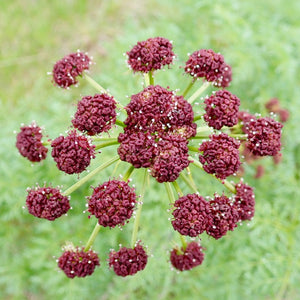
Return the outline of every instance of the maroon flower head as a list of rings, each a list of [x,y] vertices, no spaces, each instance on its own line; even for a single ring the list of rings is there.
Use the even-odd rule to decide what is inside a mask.
[[[208,81],[217,84],[221,82],[223,74],[227,65],[224,61],[224,57],[221,54],[217,53],[210,49],[202,49],[192,53],[186,63],[185,68],[185,72],[196,78],[204,78]]]
[[[203,248],[196,242],[189,242],[185,250],[182,247],[180,250],[175,248],[171,251],[170,256],[170,260],[173,267],[180,271],[190,270],[191,269],[197,266],[202,264],[204,257]]]
[[[70,208],[69,199],[68,197],[62,195],[60,190],[56,188],[48,187],[41,187],[37,186],[36,188],[32,189],[28,188],[28,194],[26,200],[26,205],[28,209],[29,213],[39,218],[43,218],[52,221],[67,213]]]
[[[118,252],[112,250],[109,255],[109,267],[113,269],[116,275],[124,277],[129,275],[133,275],[140,271],[144,269],[147,263],[148,256],[143,246],[139,242],[133,249],[124,247],[121,247]]]
[[[242,181],[235,185],[236,190],[236,194],[234,199],[234,203],[238,210],[239,214],[240,220],[244,221],[245,220],[250,220],[253,218],[255,211],[255,196],[253,190],[254,189],[246,184],[245,185]]]
[[[150,168],[152,176],[157,179],[158,182],[172,182],[176,180],[180,174],[180,172],[188,166],[190,162],[188,158],[188,146],[187,148],[188,141],[184,138],[178,135],[166,135],[159,139],[156,145],[159,152],[157,156],[154,157],[153,162]]]
[[[131,68],[134,72],[141,72],[146,73],[150,71],[161,69],[163,66],[171,64],[173,60],[174,56],[172,49],[173,48],[172,44],[168,39],[160,37],[150,38],[145,41],[138,42],[128,53],[127,51],[128,59],[128,63]]]
[[[116,120],[116,102],[113,97],[103,93],[104,94],[96,94],[93,96],[86,96],[81,99],[78,103],[76,112],[73,120],[72,121],[74,127],[83,132],[85,132],[89,135],[94,135],[98,134],[102,132],[107,132],[112,126]]]
[[[231,81],[232,81],[232,70],[230,65],[228,65],[225,63],[223,68],[222,69],[222,75],[217,80],[214,84],[214,86],[219,87],[225,88],[229,86]]]
[[[238,121],[239,119],[241,126],[242,124],[242,131],[245,133],[247,133],[247,126],[250,121],[256,120],[256,116],[253,115],[245,111],[239,111],[238,114]]]
[[[82,75],[83,71],[88,70],[91,62],[90,58],[85,54],[79,51],[78,52],[67,55],[57,62],[55,64],[53,68],[52,74],[53,76],[53,80],[59,87],[66,88],[78,82],[77,79],[78,76]]]
[[[44,159],[46,158],[48,150],[42,143],[42,129],[39,127],[33,122],[31,125],[27,126],[23,126],[19,129],[21,130],[17,135],[16,142],[16,146],[22,156],[26,157],[29,161],[34,162],[39,162]]]
[[[276,98],[271,98],[265,105],[266,109],[271,113],[272,112],[278,115],[279,117],[280,122],[286,122],[289,118],[289,111],[285,109],[281,108],[279,100]]]
[[[68,174],[80,173],[84,171],[89,164],[90,164],[91,158],[95,158],[95,146],[91,144],[89,140],[85,136],[77,134],[76,130],[71,130],[66,137],[60,136],[51,142],[52,151],[51,154],[57,164],[58,169],[67,173]]]
[[[221,238],[222,236],[226,235],[227,231],[230,230],[232,231],[236,226],[237,228],[237,223],[240,219],[238,208],[234,205],[230,199],[224,195],[221,196],[215,195],[215,198],[209,202],[211,209],[211,213],[213,218],[212,222],[206,230],[207,234],[217,239]]]
[[[206,106],[205,107],[206,114],[204,115],[204,119],[208,124],[210,126],[218,130],[225,126],[231,127],[237,124],[238,120],[238,114],[240,103],[240,99],[236,96],[230,92],[226,90],[220,90],[208,98],[206,98],[204,102]]]
[[[190,194],[181,197],[175,201],[174,206],[175,209],[172,214],[174,218],[172,221],[173,228],[181,234],[186,235],[191,237],[195,237],[205,231],[207,227],[211,224],[212,220],[209,203],[202,196],[195,194]]]
[[[224,133],[217,135],[211,135],[209,140],[204,142],[200,145],[199,152],[200,150],[199,160],[202,164],[205,171],[210,174],[215,174],[216,178],[224,179],[229,176],[237,172],[241,163],[239,157],[239,150],[240,142]]]
[[[274,120],[268,117],[263,117],[265,118],[260,118],[256,120],[250,121],[246,127],[246,131],[248,135],[248,139],[246,145],[249,150],[255,155],[264,156],[274,156],[280,151],[281,147],[281,130],[283,126],[281,123]]]
[[[96,266],[100,266],[99,258],[97,254],[93,250],[85,251],[83,246],[82,248],[76,247],[76,248],[68,246],[69,247],[65,247],[63,254],[59,257],[58,262],[58,267],[65,273],[67,277],[71,278],[78,277],[85,277],[89,275],[93,274]]]
[[[130,187],[127,182],[123,181],[115,180],[110,180],[95,188],[93,193],[91,197],[88,197],[89,200],[88,205],[88,211],[97,218],[99,224],[105,227],[114,227],[117,225],[124,225],[126,221],[128,221],[132,215],[136,201],[136,195],[133,188]]]

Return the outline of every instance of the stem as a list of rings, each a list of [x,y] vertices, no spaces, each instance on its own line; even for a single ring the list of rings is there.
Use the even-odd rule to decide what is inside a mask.
[[[94,136],[89,137],[94,141],[117,141],[118,137],[102,138],[104,137]]]
[[[94,242],[97,235],[101,227],[98,222],[98,220],[88,240],[84,249],[85,252],[89,251]]]
[[[235,194],[236,192],[236,190],[233,184],[232,184],[228,181],[224,179],[223,180],[216,177],[215,174],[213,174],[207,173],[210,175],[214,177],[215,178],[220,182],[230,191]],[[195,160],[193,160],[193,164],[199,168],[203,170],[203,168],[200,162],[199,162]]]
[[[150,85],[154,85],[154,82],[153,71],[149,71],[148,75],[149,77],[149,83]]]
[[[199,148],[194,146],[188,146],[188,149],[193,152],[197,152],[198,153],[199,152]]]
[[[202,94],[210,85],[210,82],[206,81],[204,81],[204,82],[200,88],[196,91],[195,92],[188,100],[189,103],[192,104],[196,98]]]
[[[99,150],[99,149],[113,145],[119,144],[118,140],[114,140],[112,141],[108,141],[100,144],[95,147],[95,150]]]
[[[165,182],[164,184],[167,192],[170,204],[173,204],[175,202],[175,198],[172,190],[170,182]]]
[[[197,80],[193,79],[186,88],[183,93],[182,95],[184,98],[193,86],[196,81]]]
[[[123,175],[123,180],[126,181],[127,181],[133,172],[135,168],[134,167],[132,164],[128,169],[124,176]]]
[[[127,126],[121,121],[117,119],[116,120],[115,124],[119,126],[124,128],[125,127]]]
[[[178,181],[173,181],[172,183],[179,197],[182,197],[183,195],[183,193],[180,188],[177,182]]]
[[[188,138],[190,139],[204,139],[209,138],[209,135],[201,134],[203,135],[197,135],[193,137]]]
[[[180,236],[180,238],[182,245],[183,250],[185,251],[187,247],[187,243],[185,237],[183,235],[179,234]]]
[[[136,213],[133,229],[131,243],[131,247],[134,248],[136,242],[139,225],[140,217],[142,209],[142,203],[145,191],[146,184],[149,174],[147,170],[147,168],[145,168],[143,181],[141,193],[140,199],[140,203],[138,203],[138,207]]]
[[[119,160],[119,156],[117,155],[110,160],[101,165],[95,169],[87,175],[74,184],[66,190],[63,194],[64,196],[68,196],[69,195],[73,192],[90,179],[95,175],[103,170],[114,163],[115,162]]]
[[[202,115],[197,115],[199,116],[194,117],[193,122],[195,122],[199,120],[203,117],[203,113]]]
[[[145,87],[146,87],[150,85],[150,79],[148,73],[144,73],[144,75]]]
[[[247,140],[247,136],[248,138],[247,134],[228,134],[228,136],[236,138],[240,140]]]
[[[198,191],[193,181],[191,181],[185,174],[184,175],[182,171],[180,175],[180,176],[183,180],[193,191],[193,192],[197,193]]]
[[[42,145],[45,146],[51,145],[51,142],[53,141],[42,141]]]

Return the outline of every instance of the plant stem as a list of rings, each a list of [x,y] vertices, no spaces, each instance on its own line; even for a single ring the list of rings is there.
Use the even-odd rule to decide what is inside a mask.
[[[123,177],[123,180],[126,181],[127,181],[133,172],[135,168],[133,167],[135,166],[131,165],[130,166],[127,171]]]
[[[200,88],[193,94],[192,95],[188,100],[189,103],[192,104],[196,98],[202,94],[210,85],[210,82],[206,81],[204,81],[204,82]]]
[[[179,197],[182,197],[183,195],[183,193],[180,188],[177,182],[178,181],[173,181],[172,183]]]
[[[107,137],[92,136],[90,138],[94,141],[104,141],[102,142],[107,141],[117,141],[118,137],[109,137],[105,138]]]
[[[150,79],[148,73],[144,73],[144,75],[145,87],[146,87],[150,85]]]
[[[84,249],[85,252],[89,251],[94,242],[97,235],[101,227],[98,222],[98,219],[97,222],[88,240]]]
[[[42,145],[45,146],[51,145],[51,142],[53,141],[47,141],[49,140],[45,141],[42,141]]]
[[[240,140],[247,140],[247,134],[228,134],[228,136],[236,138]]]
[[[199,148],[194,146],[188,146],[188,149],[193,152],[199,152]]]
[[[90,179],[95,175],[103,170],[114,163],[119,160],[119,156],[117,155],[108,161],[98,167],[92,171],[87,175],[74,184],[66,190],[63,194],[64,196],[68,196],[69,195],[73,192]]]
[[[145,191],[146,185],[148,178],[149,174],[147,170],[147,168],[145,168],[144,173],[143,181],[140,198],[140,202],[138,203],[138,207],[136,213],[133,229],[131,243],[131,247],[134,248],[137,238],[137,233],[138,233],[140,217],[143,203],[142,203]]]
[[[99,150],[99,149],[113,145],[119,144],[118,140],[112,140],[114,141],[110,141],[104,142],[98,145],[96,145],[95,150]]]
[[[182,171],[180,175],[180,176],[183,180],[191,189],[194,193],[197,193],[198,191],[193,181],[191,181],[185,174],[184,175]]]
[[[196,81],[194,78],[192,80],[186,88],[183,93],[182,95],[184,98],[193,86]]]
[[[203,135],[197,135],[193,137],[189,138],[190,139],[204,139],[209,138],[209,135],[201,134]]]
[[[197,122],[195,121],[199,120],[204,116],[202,115],[197,115],[199,116],[195,116],[193,120],[193,122]]]
[[[170,204],[173,204],[175,201],[175,199],[172,188],[171,187],[171,183],[169,182],[165,182],[164,184],[167,192]]]
[[[185,237],[183,235],[179,234],[182,245],[183,250],[185,251],[187,247],[187,243]]]
[[[127,126],[121,121],[117,119],[116,120],[115,124],[119,126],[124,128],[125,127]]]
[[[154,82],[153,71],[149,71],[148,75],[149,77],[149,83],[150,85],[154,85]]]

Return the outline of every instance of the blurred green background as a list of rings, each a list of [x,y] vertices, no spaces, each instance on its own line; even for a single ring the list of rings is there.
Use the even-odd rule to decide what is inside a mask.
[[[186,0],[96,1],[55,0],[51,1],[23,0],[1,1],[0,20],[0,102],[1,106],[0,163],[1,176],[0,187],[1,248],[0,271],[0,299],[242,299],[300,299],[300,265],[299,261],[300,235],[299,217],[300,209],[299,173],[300,155],[299,117],[300,113],[300,2],[296,0],[237,1],[217,0],[190,1]],[[202,241],[206,255],[203,265],[191,271],[178,274],[170,269],[168,253],[174,243],[179,242],[168,220],[168,200],[164,189],[151,180],[151,187],[147,190],[142,213],[142,224],[139,236],[149,248],[151,256],[145,270],[133,277],[120,278],[107,268],[106,258],[110,248],[118,248],[119,243],[127,245],[130,240],[132,221],[122,229],[101,230],[93,248],[100,253],[101,265],[91,277],[69,280],[56,266],[55,258],[60,257],[62,245],[68,240],[76,244],[85,243],[94,225],[82,212],[85,208],[85,196],[91,193],[89,186],[107,180],[113,169],[108,170],[78,190],[72,197],[73,210],[69,214],[53,222],[34,218],[24,209],[27,187],[46,182],[66,187],[75,182],[78,176],[67,176],[58,171],[50,156],[39,165],[32,165],[19,155],[15,147],[14,130],[18,131],[21,123],[29,124],[33,119],[44,128],[51,139],[68,129],[75,105],[81,96],[96,92],[82,80],[78,88],[64,90],[54,87],[47,72],[52,70],[53,64],[66,54],[81,49],[93,56],[96,63],[91,70],[91,76],[111,91],[120,102],[126,103],[126,96],[140,91],[142,78],[128,71],[124,55],[137,41],[160,35],[172,40],[178,58],[171,70],[157,74],[157,83],[174,88],[183,88],[188,81],[179,68],[187,60],[187,53],[203,48],[210,48],[223,54],[233,70],[233,80],[230,90],[242,100],[242,108],[265,115],[264,103],[273,97],[279,98],[283,107],[290,109],[291,115],[283,130],[283,162],[275,167],[270,158],[263,161],[267,173],[259,180],[254,180],[255,168],[246,166],[245,181],[255,187],[257,205],[254,220],[248,225],[241,226],[218,241],[203,236]],[[222,191],[222,186],[203,173],[196,175],[200,192],[204,195],[211,195],[215,190]],[[109,156],[109,151],[104,151],[92,164],[91,169]],[[133,180],[138,189],[137,173]]]

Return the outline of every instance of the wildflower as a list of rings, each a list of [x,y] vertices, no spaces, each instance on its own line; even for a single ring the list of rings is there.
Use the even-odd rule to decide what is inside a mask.
[[[146,265],[148,260],[148,256],[143,246],[139,242],[133,249],[124,247],[122,247],[117,251],[112,250],[109,255],[109,267],[113,269],[116,275],[124,277],[129,275],[133,275],[140,271],[144,269]]]
[[[184,250],[182,246],[181,249],[174,248],[171,252],[170,255],[170,259],[172,266],[180,271],[182,271],[189,270],[197,266],[202,264],[204,257],[203,248],[196,242],[189,242],[185,250]]]
[[[202,164],[204,170],[208,173],[213,174],[220,179],[224,179],[238,171],[240,164],[239,154],[239,150],[240,142],[224,133],[217,135],[211,135],[209,140],[202,143],[199,148],[200,153],[199,160]]]
[[[223,70],[222,74],[217,80],[214,84],[214,86],[219,87],[225,88],[229,86],[231,81],[232,81],[232,70],[231,66],[225,63],[224,67],[222,68]]]
[[[70,208],[69,199],[68,197],[62,195],[60,190],[56,188],[48,187],[41,187],[37,186],[36,188],[32,189],[28,188],[28,194],[26,200],[26,205],[28,209],[29,213],[39,218],[43,218],[52,221],[67,213]]]
[[[78,103],[76,112],[73,120],[72,121],[74,127],[83,132],[85,132],[89,135],[94,135],[98,134],[102,132],[107,132],[112,126],[116,120],[116,102],[113,97],[106,94],[96,94],[93,96],[87,96],[83,97]]]
[[[39,162],[46,158],[48,150],[43,144],[41,140],[43,136],[42,133],[42,129],[33,121],[32,124],[28,126],[24,126],[20,127],[20,131],[17,135],[16,142],[16,146],[22,156],[26,157],[29,161],[34,162]]]
[[[208,123],[208,125],[218,130],[225,126],[231,127],[237,124],[238,120],[238,112],[240,103],[240,99],[236,96],[230,92],[226,90],[220,90],[208,98],[206,98],[204,102],[206,106],[205,107],[206,112],[204,116],[204,120]]]
[[[56,62],[53,68],[52,74],[53,76],[53,80],[59,87],[66,88],[77,83],[77,77],[82,75],[83,71],[89,69],[90,62],[90,58],[85,54],[79,51],[78,52],[67,55],[60,60]]]
[[[278,115],[279,117],[280,122],[286,122],[289,118],[289,111],[286,109],[281,108],[279,100],[276,98],[271,98],[265,105],[266,109],[270,112],[272,112]]]
[[[195,237],[200,234],[204,232],[211,223],[212,222],[212,218],[210,210],[210,206],[208,202],[202,196],[195,194],[188,194],[177,199],[174,204],[175,209],[172,214],[174,218],[172,221],[173,228],[181,234],[186,235],[191,237]]]
[[[95,188],[93,193],[91,197],[88,197],[89,200],[88,205],[88,211],[97,218],[99,224],[105,227],[114,227],[117,225],[124,225],[127,220],[129,220],[132,215],[135,203],[136,203],[136,195],[133,188],[130,187],[127,182],[123,181],[115,180],[110,180]]]
[[[127,51],[128,59],[128,63],[131,68],[134,72],[141,72],[146,73],[150,71],[161,69],[163,66],[171,64],[173,60],[174,56],[172,49],[173,48],[172,44],[168,39],[160,37],[150,38],[145,41],[138,42],[128,53]]]
[[[58,267],[65,273],[67,277],[71,278],[78,277],[85,277],[89,275],[92,275],[94,271],[96,266],[100,266],[99,258],[96,252],[92,251],[93,250],[84,251],[84,247],[81,248],[77,247],[72,249],[71,247],[66,247],[63,253],[58,260]]]
[[[246,184],[245,185],[242,181],[235,185],[235,187],[237,192],[234,198],[234,202],[238,210],[240,220],[244,221],[245,220],[250,220],[253,218],[255,210],[255,196],[253,190],[254,189]]]
[[[248,135],[248,139],[246,145],[249,150],[255,155],[264,156],[274,156],[280,151],[281,147],[281,130],[283,126],[282,124],[268,117],[265,117],[250,121],[247,125],[246,130]]]
[[[226,235],[227,231],[230,230],[232,231],[236,226],[237,228],[237,223],[240,219],[238,208],[233,204],[229,198],[224,195],[221,196],[215,195],[214,199],[210,200],[211,213],[213,218],[211,223],[206,230],[207,234],[217,239],[221,238],[222,236]]]
[[[76,130],[70,131],[66,137],[60,136],[54,140],[53,140],[51,144],[52,150],[51,154],[57,164],[58,169],[67,173],[67,174],[82,173],[90,163],[91,158],[95,158],[95,146],[91,144],[89,140],[85,136],[77,134]]]

